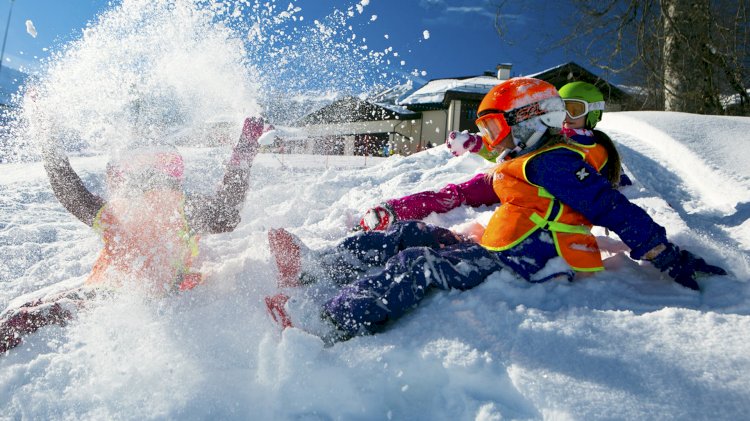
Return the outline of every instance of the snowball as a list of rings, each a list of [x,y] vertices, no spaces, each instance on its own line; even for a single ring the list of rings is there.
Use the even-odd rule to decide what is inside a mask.
[[[26,32],[34,38],[38,37],[37,36],[37,31],[32,21],[30,20],[26,20],[25,24],[26,26]]]

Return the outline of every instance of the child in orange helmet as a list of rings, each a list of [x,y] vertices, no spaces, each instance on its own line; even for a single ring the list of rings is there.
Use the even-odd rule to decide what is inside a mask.
[[[348,238],[330,256],[340,256],[326,263],[325,273],[333,278],[341,271],[340,281],[346,281],[338,293],[323,305],[321,316],[333,329],[324,337],[332,342],[357,335],[377,332],[386,322],[396,319],[417,305],[431,288],[464,290],[476,287],[497,270],[511,270],[529,282],[543,282],[552,279],[572,279],[577,274],[603,270],[599,249],[590,231],[593,224],[613,230],[631,249],[631,258],[650,261],[684,287],[698,290],[697,273],[726,274],[724,270],[669,242],[664,228],[654,222],[645,212],[622,195],[600,171],[607,162],[607,151],[602,145],[577,143],[559,133],[566,115],[565,104],[554,87],[546,82],[531,78],[513,78],[499,84],[487,94],[479,107],[477,123],[487,148],[499,152],[497,165],[488,176],[501,203],[493,215],[479,244],[456,236],[445,229],[414,221],[398,222],[385,232],[372,231]],[[280,236],[299,256],[304,249],[294,238],[274,232],[270,237],[278,248]],[[365,263],[369,259],[383,267],[375,271],[357,262]],[[287,275],[304,272],[306,265],[298,263]],[[272,301],[268,308],[273,312],[281,307]],[[282,324],[294,322],[281,316]],[[378,242],[386,246],[376,253]]]
[[[394,221],[415,220],[423,219],[432,213],[444,213],[464,205],[474,207],[496,205],[500,203],[493,189],[490,179],[479,174],[464,182],[449,184],[436,191],[425,191],[398,198],[387,200],[367,210],[360,221],[359,228],[366,230],[386,230]],[[630,178],[620,170],[620,156],[614,143],[605,133],[595,129],[597,123],[601,120],[604,108],[604,96],[596,86],[586,82],[576,81],[567,84],[560,88],[559,93],[566,106],[566,115],[561,133],[575,142],[586,145],[601,144],[607,150],[607,162],[601,172],[615,185],[621,187],[632,185]],[[446,138],[446,146],[454,156],[459,156],[467,152],[478,154],[489,161],[494,162],[499,154],[497,150],[489,150],[482,141],[482,136],[465,131],[451,131]]]

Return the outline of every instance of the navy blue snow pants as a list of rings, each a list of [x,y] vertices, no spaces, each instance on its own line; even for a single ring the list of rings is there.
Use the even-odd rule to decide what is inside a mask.
[[[528,281],[541,282],[560,276],[572,280],[574,272],[565,264],[559,269],[548,270],[545,276],[537,276],[553,258],[560,259],[548,232],[540,229],[512,249],[501,252],[490,251],[475,242],[463,240],[447,229],[416,221],[396,222],[387,232],[371,231],[350,237],[336,247],[335,259],[327,264],[328,273],[337,283],[345,284],[336,296],[324,304],[324,313],[349,335],[375,332],[390,320],[398,318],[418,304],[431,288],[467,290],[477,286],[493,273],[504,268],[509,269]]]
[[[341,243],[332,248],[320,252],[318,256],[318,263],[325,273],[325,277],[338,284],[347,284],[360,278],[373,269],[380,269],[385,266],[387,261],[406,249],[417,247],[424,247],[437,250],[463,242],[464,240],[450,230],[417,221],[400,221],[395,223],[385,231],[373,231],[361,232],[347,238]]]
[[[339,246],[355,252],[369,265],[385,266],[376,272],[366,275],[343,287],[338,294],[324,305],[324,311],[341,329],[352,335],[375,332],[389,320],[396,319],[417,305],[433,287],[445,290],[453,288],[463,290],[473,288],[481,283],[491,274],[504,266],[497,254],[473,242],[462,240],[449,230],[416,221],[398,222],[386,232],[371,232],[349,238]],[[342,277],[342,281],[354,273]]]

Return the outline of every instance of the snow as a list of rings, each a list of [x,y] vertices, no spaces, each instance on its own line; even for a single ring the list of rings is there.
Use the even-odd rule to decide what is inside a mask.
[[[750,131],[750,119],[644,112],[606,114],[602,126],[621,147],[626,170],[636,183],[624,192],[665,226],[675,242],[730,270],[730,276],[703,278],[701,295],[679,286],[648,265],[630,260],[615,235],[598,232],[606,251],[608,271],[570,283],[531,284],[502,271],[471,291],[434,292],[415,310],[380,334],[353,339],[326,349],[319,339],[296,328],[280,332],[264,311],[263,297],[275,292],[275,277],[266,242],[268,228],[285,227],[316,249],[341,241],[368,207],[384,199],[467,179],[488,166],[477,156],[454,157],[442,146],[408,157],[375,158],[339,157],[336,165],[324,165],[323,156],[261,154],[254,164],[250,193],[237,231],[202,238],[201,268],[211,281],[194,291],[157,301],[129,292],[87,310],[66,328],[45,327],[0,359],[0,398],[7,418],[42,418],[335,419],[742,419],[750,408],[750,308],[747,207],[748,171],[731,152],[737,133]],[[0,304],[5,306],[38,289],[76,285],[85,278],[101,245],[95,234],[63,210],[50,191],[40,163],[2,164],[0,174],[0,248],[5,259],[0,267]],[[210,191],[220,176],[220,162],[228,156],[227,149],[182,148],[187,164],[186,180],[193,191]],[[486,222],[492,209],[461,208],[444,215],[430,215],[429,222],[458,228],[475,220]],[[93,190],[101,189],[106,156],[74,157],[72,163]]]
[[[606,113],[600,126],[619,144],[626,171],[635,183],[623,192],[666,227],[672,241],[729,270],[729,276],[701,278],[702,294],[681,287],[646,263],[631,260],[619,238],[597,228],[608,271],[574,281],[530,284],[508,272],[498,272],[472,291],[434,292],[416,309],[380,333],[327,347],[316,337],[295,328],[281,332],[265,312],[264,297],[278,291],[266,239],[269,228],[286,227],[314,250],[342,241],[368,208],[386,199],[469,179],[490,165],[477,156],[453,157],[443,145],[408,157],[387,158],[260,154],[253,165],[250,189],[239,226],[231,233],[203,236],[197,265],[208,281],[192,291],[155,301],[127,288],[111,300],[94,303],[66,327],[49,326],[27,337],[21,346],[0,357],[0,419],[392,419],[396,420],[599,419],[744,419],[750,407],[750,183],[746,143],[750,119],[652,112]],[[332,33],[348,34],[349,20],[323,19],[318,32],[282,26],[299,13],[285,2],[262,1],[239,11],[218,2],[164,2],[125,0],[90,24],[81,39],[59,49],[21,105],[22,124],[0,143],[0,163],[0,181],[0,309],[20,304],[40,291],[60,290],[82,284],[103,244],[96,234],[68,213],[55,198],[40,162],[20,162],[16,157],[34,158],[39,139],[57,134],[71,153],[71,162],[89,189],[104,195],[103,174],[111,150],[133,143],[132,122],[141,116],[170,123],[159,132],[183,136],[238,136],[244,116],[270,107],[279,92],[309,97],[317,91],[277,78],[296,67],[329,90],[359,84],[358,55],[359,44],[339,44]],[[199,148],[195,144],[226,145],[230,141],[203,141],[178,143],[186,162],[186,185],[191,192],[211,193],[222,176],[222,165],[230,155],[229,147]],[[462,208],[425,220],[468,233],[490,220],[492,208]],[[279,40],[292,33],[312,49],[283,50]],[[313,71],[330,61],[346,71],[322,79]],[[426,86],[426,97],[465,81],[442,80]],[[152,106],[148,113],[133,113],[132,100],[138,105]],[[361,16],[369,1],[362,0],[355,7]],[[250,9],[259,20],[242,22]],[[363,61],[376,70],[382,62]],[[488,78],[486,92],[498,79]],[[194,9],[200,3],[216,8]]]
[[[493,76],[479,76],[475,77],[460,79],[438,79],[430,81],[399,102],[402,105],[412,105],[442,103],[447,91],[484,94],[502,81]]]
[[[26,20],[25,24],[27,33],[31,36],[31,37],[36,38],[38,34],[34,24],[31,20]]]

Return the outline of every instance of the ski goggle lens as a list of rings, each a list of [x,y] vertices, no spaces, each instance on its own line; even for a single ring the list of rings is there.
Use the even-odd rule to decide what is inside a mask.
[[[604,102],[600,101],[592,103],[589,103],[585,101],[576,99],[563,99],[565,105],[565,109],[568,116],[572,119],[577,119],[587,114],[592,111],[600,111],[604,110]]]
[[[476,124],[479,130],[485,145],[491,150],[495,148],[507,136],[511,129],[507,122],[503,113],[495,113],[491,114],[487,114],[477,119]]]
[[[566,113],[572,119],[576,119],[581,117],[587,114],[587,103],[583,101],[566,99],[564,100]]]

